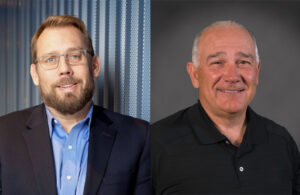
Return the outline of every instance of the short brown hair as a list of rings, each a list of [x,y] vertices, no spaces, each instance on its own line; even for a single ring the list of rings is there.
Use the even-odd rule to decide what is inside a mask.
[[[31,42],[32,61],[33,61],[37,58],[36,43],[38,39],[42,33],[46,28],[60,27],[69,26],[73,26],[80,30],[83,33],[84,39],[88,47],[88,50],[92,53],[92,57],[94,54],[94,50],[93,48],[91,39],[84,24],[82,20],[74,16],[68,15],[62,15],[60,16],[50,16],[41,24],[39,28],[34,35]]]

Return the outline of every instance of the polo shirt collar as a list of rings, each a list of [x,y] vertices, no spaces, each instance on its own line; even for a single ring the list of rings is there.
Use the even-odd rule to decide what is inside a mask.
[[[195,134],[199,140],[201,144],[211,144],[223,141],[227,139],[216,127],[205,111],[201,105],[200,101],[198,99],[198,103],[194,104],[188,112],[188,118],[190,126]],[[253,144],[258,144],[263,143],[267,141],[267,132],[263,122],[262,117],[258,115],[248,106],[246,114],[247,120],[247,128],[242,142],[252,145]]]
[[[267,142],[268,138],[267,129],[264,122],[263,117],[257,114],[248,106],[246,114],[247,118],[247,128],[244,137],[243,142],[245,142],[249,144],[261,144]]]
[[[202,144],[211,144],[219,142],[224,140],[227,138],[223,135],[222,135],[208,116],[201,105],[200,101],[198,99],[198,103],[194,104],[189,111],[188,114],[189,123],[194,132]]]

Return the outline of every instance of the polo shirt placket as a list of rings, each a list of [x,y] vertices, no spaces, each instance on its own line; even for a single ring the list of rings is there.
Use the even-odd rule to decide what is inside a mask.
[[[237,147],[231,144],[227,138],[219,132],[198,101],[198,104],[183,110],[151,126],[152,134],[151,145],[152,143],[152,167],[154,178],[153,183],[156,189],[156,194],[209,194],[213,193],[240,194],[292,194],[298,186],[294,183],[298,181],[297,174],[300,169],[300,159],[296,144],[292,138],[284,128],[269,120],[258,115],[250,108],[247,109],[247,127],[241,145]]]

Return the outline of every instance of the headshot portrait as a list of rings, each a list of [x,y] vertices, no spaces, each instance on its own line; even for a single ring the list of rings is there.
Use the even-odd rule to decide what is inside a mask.
[[[188,74],[186,70],[186,63],[192,60],[192,53],[193,43],[196,36],[203,28],[217,21],[231,20],[239,23],[243,25],[255,36],[261,63],[259,81],[255,97],[250,105],[256,112],[273,120],[286,127],[295,139],[299,147],[300,145],[300,132],[299,134],[300,122],[298,119],[300,112],[298,100],[300,99],[300,89],[297,84],[300,83],[298,60],[298,51],[300,51],[300,40],[298,36],[300,32],[298,25],[299,9],[300,1],[261,1],[257,2],[243,1],[213,1],[209,2],[200,0],[177,1],[159,0],[152,0],[152,6],[151,57],[151,70],[152,74],[151,85],[151,123],[155,122],[196,102],[198,98],[198,91],[193,88]]]
[[[100,194],[104,195],[135,194],[139,195],[150,194],[151,190],[150,165],[150,130],[149,126],[150,116],[150,1],[107,1],[103,0],[93,1],[54,1],[16,0],[10,1],[0,0],[0,59],[0,194],[40,194],[81,195]]]
[[[296,53],[290,50],[299,50],[297,34],[297,19],[291,20],[299,12],[299,2],[282,3],[229,1],[175,1],[159,1],[153,2],[152,27],[152,92],[151,157],[152,184],[155,194],[294,194],[300,193],[300,157],[296,140],[299,144],[298,119],[299,106],[297,97],[299,93],[296,74],[298,70]]]

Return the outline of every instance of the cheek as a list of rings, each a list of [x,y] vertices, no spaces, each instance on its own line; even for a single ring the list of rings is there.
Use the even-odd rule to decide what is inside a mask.
[[[54,83],[55,77],[47,75],[40,75],[39,78],[39,83],[40,87],[44,88],[43,89],[48,91]]]
[[[222,74],[222,70],[216,69],[208,69],[207,71],[202,74],[202,78],[201,82],[206,85],[210,88],[213,88],[221,79],[223,72]]]
[[[209,80],[212,80],[217,76],[218,72],[218,71],[210,69],[208,69],[202,68],[204,69],[199,69],[198,74],[198,79],[200,83],[202,82],[204,83]]]
[[[89,72],[85,72],[85,73],[80,75],[80,76],[78,77],[82,79],[84,83],[86,83],[90,80],[91,76],[93,79],[93,75]]]
[[[85,80],[92,75],[93,75],[93,74],[92,70],[87,66],[89,65],[85,65],[83,66],[75,66],[73,67],[74,77],[83,79],[84,80]]]
[[[41,88],[45,91],[49,91],[49,90],[51,86],[51,85],[42,79],[41,81],[40,79],[40,88]]]
[[[243,76],[243,77],[248,84],[248,85],[252,85],[256,86],[258,83],[258,74],[256,70],[247,70],[249,71],[244,71]]]

